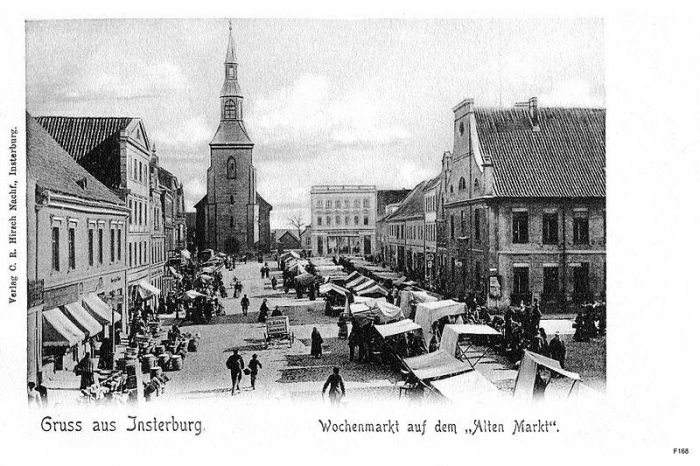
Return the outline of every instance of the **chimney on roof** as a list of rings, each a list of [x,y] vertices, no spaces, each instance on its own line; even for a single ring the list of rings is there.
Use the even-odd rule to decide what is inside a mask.
[[[528,102],[529,113],[532,123],[533,127],[533,131],[537,132],[540,130],[539,125],[539,115],[537,103],[537,97],[531,97]]]

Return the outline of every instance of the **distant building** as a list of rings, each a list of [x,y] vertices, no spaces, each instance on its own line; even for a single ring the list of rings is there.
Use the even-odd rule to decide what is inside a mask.
[[[210,144],[210,166],[207,172],[207,194],[195,206],[198,212],[197,235],[200,249],[209,248],[229,253],[264,251],[269,250],[269,244],[265,244],[269,236],[269,212],[272,207],[265,201],[261,211],[261,199],[257,191],[256,171],[253,162],[253,144],[243,123],[243,95],[238,81],[237,64],[233,35],[230,29],[228,45],[224,65],[224,83],[220,93],[220,121],[219,126]]]
[[[28,338],[27,369],[28,381],[39,383],[52,378],[55,372],[71,370],[98,338],[111,336],[115,326],[126,330],[127,288],[127,266],[126,243],[129,210],[123,201],[79,164],[31,117],[27,114],[27,224]]]
[[[256,246],[256,249],[261,252],[270,252],[272,248],[272,244],[270,242],[270,213],[273,205],[269,204],[258,192],[257,196],[257,200],[259,207],[259,230],[260,234],[259,238],[259,242]]]
[[[197,212],[185,212],[186,227],[187,237],[186,242],[187,240],[186,248],[191,251],[195,249],[197,244],[196,235],[197,230],[196,225],[196,220]]]
[[[291,250],[289,249],[297,250],[302,249],[302,246],[297,230],[287,229],[274,229],[273,236],[275,240],[276,248],[279,250]]]
[[[311,250],[313,255],[374,255],[376,250],[377,191],[375,186],[359,185],[312,186],[311,193]]]

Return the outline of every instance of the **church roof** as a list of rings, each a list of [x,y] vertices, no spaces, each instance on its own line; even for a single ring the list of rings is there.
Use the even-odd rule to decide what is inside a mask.
[[[257,203],[262,205],[270,210],[272,210],[272,205],[263,198],[260,194],[256,192],[256,201]]]
[[[227,78],[223,85],[220,93],[220,97],[231,97],[229,96],[243,97],[243,95],[239,84],[237,80],[231,78]]]
[[[240,120],[222,120],[210,145],[242,145],[253,146],[253,144],[249,137],[242,121]]]
[[[235,48],[235,43],[233,37],[232,28],[230,25],[229,30],[229,38],[226,57],[225,64],[237,63]]]

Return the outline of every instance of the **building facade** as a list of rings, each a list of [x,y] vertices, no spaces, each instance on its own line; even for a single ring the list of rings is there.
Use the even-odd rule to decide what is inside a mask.
[[[207,196],[197,203],[196,208],[201,211],[200,216],[203,230],[199,234],[201,247],[210,248],[228,253],[253,252],[262,249],[269,250],[269,230],[269,211],[272,207],[266,202],[261,216],[261,205],[257,191],[256,171],[253,162],[253,151],[254,145],[248,134],[243,121],[243,96],[238,80],[238,68],[232,31],[230,30],[227,50],[224,66],[224,83],[220,93],[220,121],[219,126],[210,144],[210,166],[207,172]],[[261,235],[262,230],[268,231],[266,235]]]
[[[126,243],[129,211],[124,202],[80,165],[31,117],[27,115],[27,212],[28,348],[27,380],[36,383],[51,379],[57,371],[72,369],[96,340],[111,336],[116,326],[126,331],[127,288],[128,269],[126,259]]]
[[[361,255],[366,256],[375,254],[376,246],[377,191],[375,186],[361,185],[320,185],[311,187],[311,249],[312,255]]]

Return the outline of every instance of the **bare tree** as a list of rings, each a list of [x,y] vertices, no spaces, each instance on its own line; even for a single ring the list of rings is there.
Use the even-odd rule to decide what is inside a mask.
[[[301,244],[302,240],[301,235],[303,230],[306,225],[304,219],[303,214],[297,212],[288,217],[288,223],[292,226],[297,229],[298,234],[298,238],[300,242],[302,250],[305,247]]]

